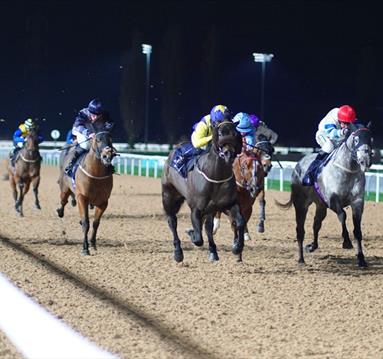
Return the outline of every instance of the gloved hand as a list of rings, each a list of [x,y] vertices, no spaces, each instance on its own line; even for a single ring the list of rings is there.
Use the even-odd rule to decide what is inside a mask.
[[[350,130],[347,128],[343,128],[340,130],[340,134],[342,137],[346,137],[349,133]]]
[[[17,143],[17,147],[22,148],[24,143],[24,140],[23,142],[19,142]]]

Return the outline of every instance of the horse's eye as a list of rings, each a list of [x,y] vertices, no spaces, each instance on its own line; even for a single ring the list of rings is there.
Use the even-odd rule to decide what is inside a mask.
[[[357,135],[354,139],[354,144],[357,146],[359,142],[359,138]]]

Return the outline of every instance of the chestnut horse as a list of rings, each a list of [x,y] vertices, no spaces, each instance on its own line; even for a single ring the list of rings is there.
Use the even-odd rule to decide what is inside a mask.
[[[11,159],[9,159],[8,166],[8,172],[10,184],[13,192],[13,197],[15,201],[15,209],[20,216],[23,216],[23,200],[25,195],[28,191],[32,182],[33,191],[35,196],[35,208],[41,209],[38,196],[38,190],[40,182],[40,177],[41,157],[39,151],[38,138],[38,134],[35,129],[31,129],[29,133],[25,138],[25,141],[23,146],[16,156],[14,168],[11,163]]]
[[[233,170],[236,180],[238,201],[241,213],[243,215],[246,225],[245,224],[244,239],[247,240],[251,240],[247,226],[247,224],[252,214],[253,205],[257,197],[259,200],[260,205],[259,222],[257,226],[258,232],[264,232],[265,208],[265,198],[264,181],[267,169],[270,165],[271,160],[269,156],[260,150],[255,148],[253,151],[242,150],[241,154],[236,158],[233,164]],[[216,233],[220,225],[221,212],[218,212],[214,219],[214,226],[213,233]]]
[[[73,193],[76,197],[80,215],[83,234],[83,244],[82,255],[90,255],[88,239],[88,234],[90,226],[89,215],[89,206],[94,204],[95,210],[93,224],[93,231],[91,235],[91,244],[94,250],[97,250],[96,243],[96,237],[101,218],[108,205],[108,202],[113,186],[112,158],[117,154],[113,147],[111,135],[109,131],[98,131],[91,140],[91,147],[88,153],[81,159],[77,170],[75,174],[75,180],[65,174],[63,170],[70,160],[70,155],[75,148],[70,149],[67,156],[64,160],[60,171],[60,175],[59,179],[61,207],[57,209],[58,215],[61,219],[64,215],[64,208],[68,201],[69,196]]]

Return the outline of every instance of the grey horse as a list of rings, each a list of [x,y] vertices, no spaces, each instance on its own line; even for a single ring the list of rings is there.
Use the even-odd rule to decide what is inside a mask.
[[[303,244],[305,232],[304,227],[306,217],[309,206],[314,202],[316,205],[316,209],[313,227],[314,241],[305,247],[308,252],[314,252],[318,247],[318,233],[329,208],[335,212],[342,225],[343,248],[349,249],[353,248],[346,225],[346,216],[345,207],[351,206],[354,226],[353,234],[357,242],[357,260],[360,267],[367,267],[362,248],[362,243],[361,221],[364,208],[365,182],[365,172],[372,164],[372,139],[370,129],[366,127],[357,127],[353,125],[349,136],[330,156],[327,163],[319,174],[314,186],[307,187],[301,184],[302,177],[317,154],[310,154],[303,157],[297,164],[292,175],[290,202],[284,204],[277,202],[279,206],[287,209],[294,205],[296,217],[296,234],[299,251],[299,263],[304,263]]]

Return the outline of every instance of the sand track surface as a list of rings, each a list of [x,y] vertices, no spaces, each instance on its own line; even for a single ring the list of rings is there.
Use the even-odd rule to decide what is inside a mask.
[[[178,265],[172,260],[173,250],[171,234],[162,210],[160,179],[116,175],[110,202],[99,227],[98,250],[87,257],[81,256],[82,236],[77,207],[67,205],[64,219],[58,218],[55,210],[59,204],[58,168],[43,167],[40,189],[41,212],[33,208],[33,192],[28,193],[25,199],[23,219],[16,215],[8,181],[1,181],[0,270],[26,293],[56,316],[99,345],[123,358],[383,358],[383,265],[382,204],[366,203],[362,225],[365,255],[370,267],[358,269],[354,250],[342,250],[341,228],[335,214],[329,212],[321,228],[318,251],[305,254],[306,266],[298,266],[294,210],[283,210],[275,206],[274,199],[286,202],[290,194],[273,191],[266,192],[266,232],[260,235],[256,231],[257,201],[249,227],[253,240],[246,242],[243,254],[244,263],[238,263],[231,252],[232,232],[225,217],[216,238],[220,262],[209,263],[206,241],[202,248],[195,247],[186,236],[185,230],[190,227],[189,210],[186,205],[181,209],[178,226],[185,254],[184,265]],[[0,332],[0,358],[22,358],[10,342]],[[306,222],[306,244],[312,240],[313,207]],[[347,209],[349,231],[352,236],[351,210]]]

